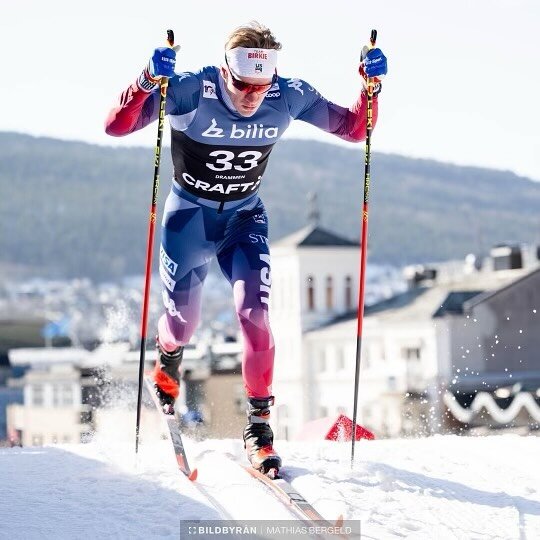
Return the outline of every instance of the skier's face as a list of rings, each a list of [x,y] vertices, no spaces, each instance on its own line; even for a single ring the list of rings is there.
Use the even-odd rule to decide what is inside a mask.
[[[226,90],[235,108],[241,116],[249,117],[253,115],[258,109],[262,103],[268,91],[272,85],[272,79],[266,80],[245,77],[237,78],[233,76],[227,67],[221,67],[221,73],[226,83]]]

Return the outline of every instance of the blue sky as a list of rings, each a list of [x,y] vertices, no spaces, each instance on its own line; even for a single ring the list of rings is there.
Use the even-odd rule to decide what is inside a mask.
[[[540,3],[536,0],[455,0],[443,3],[432,0],[349,1],[335,0],[326,4],[305,1],[227,2],[186,0],[151,2],[117,0],[86,2],[19,0],[1,0],[0,41],[3,74],[0,89],[0,129],[113,145],[154,145],[155,137],[153,126],[124,139],[110,138],[103,133],[103,120],[119,93],[136,78],[155,46],[162,45],[167,27],[173,28],[181,46],[176,71],[191,70],[221,61],[225,36],[237,25],[255,18],[270,27],[284,46],[277,66],[282,75],[306,79],[329,99],[343,106],[353,103],[359,87],[357,64],[360,48],[368,40],[371,28],[378,28],[380,45],[389,58],[389,70],[380,99],[380,119],[373,138],[372,150],[510,170],[540,181],[540,105]],[[286,135],[342,144],[338,139],[297,121]]]

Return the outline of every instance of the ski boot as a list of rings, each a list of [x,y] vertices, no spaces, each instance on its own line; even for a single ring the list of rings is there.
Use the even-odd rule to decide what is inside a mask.
[[[276,477],[281,466],[281,459],[273,448],[273,432],[269,424],[270,416],[270,412],[269,408],[274,402],[274,397],[264,398],[251,398],[248,398],[248,406],[247,410],[248,422],[243,434],[244,444],[248,458],[253,468],[273,478]]]
[[[174,403],[179,394],[180,375],[179,370],[183,355],[183,347],[179,347],[174,351],[170,353],[162,349],[157,340],[156,345],[158,351],[158,355],[153,375],[154,381],[154,387],[163,411],[165,414],[174,415]]]

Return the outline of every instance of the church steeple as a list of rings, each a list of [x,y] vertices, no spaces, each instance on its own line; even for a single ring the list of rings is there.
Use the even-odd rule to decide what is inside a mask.
[[[320,212],[318,207],[318,203],[317,194],[314,192],[310,192],[307,194],[308,202],[308,224],[314,227],[318,227],[320,223]]]

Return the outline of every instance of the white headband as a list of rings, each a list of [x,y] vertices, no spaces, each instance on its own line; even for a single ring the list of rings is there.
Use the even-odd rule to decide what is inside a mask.
[[[238,47],[226,51],[226,58],[230,69],[235,76],[259,79],[271,79],[275,74],[277,62],[277,50],[273,49],[262,49]]]

